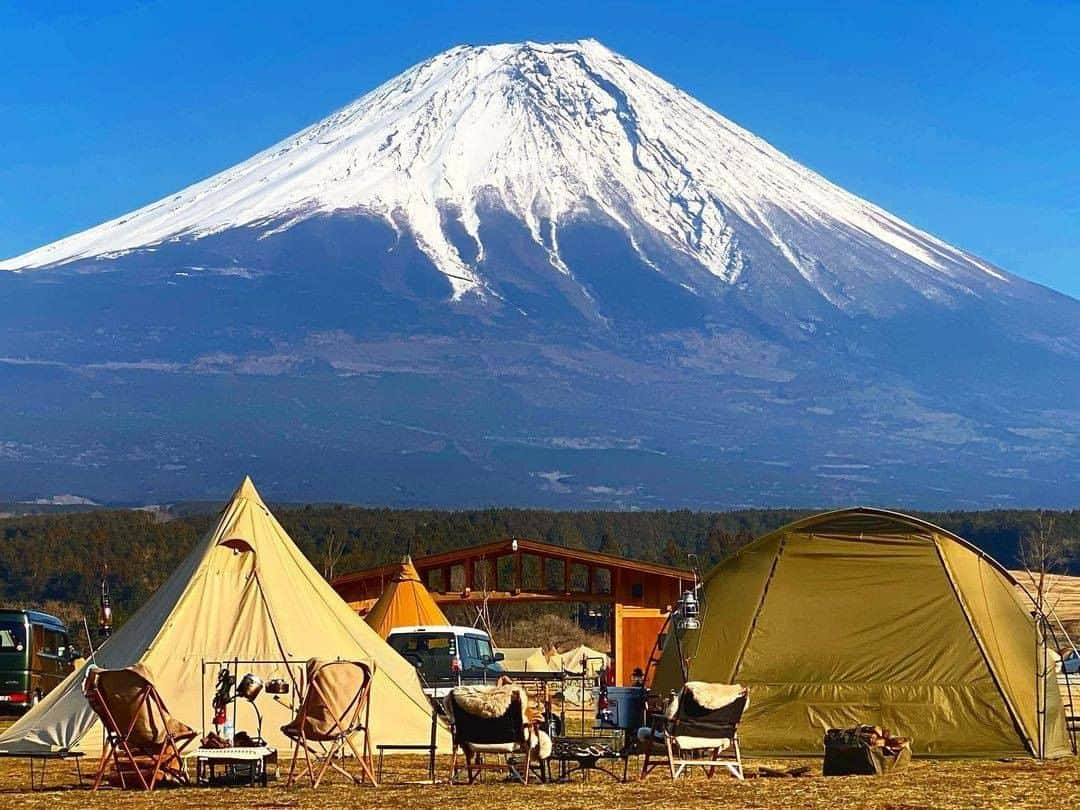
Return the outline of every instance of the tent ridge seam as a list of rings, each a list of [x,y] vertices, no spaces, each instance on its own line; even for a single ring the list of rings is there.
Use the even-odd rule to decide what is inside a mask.
[[[787,534],[781,537],[767,578],[756,608],[747,630],[745,637],[741,645],[728,681],[732,683],[737,683],[737,675],[741,667],[746,651],[753,636],[759,618],[764,606],[781,557],[786,549],[787,541]]]

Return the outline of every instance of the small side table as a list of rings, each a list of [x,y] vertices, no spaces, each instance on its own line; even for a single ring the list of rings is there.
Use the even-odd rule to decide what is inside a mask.
[[[632,749],[625,744],[619,749],[612,747],[612,737],[557,737],[553,739],[553,751],[548,763],[555,762],[559,765],[556,781],[568,783],[573,773],[581,773],[583,781],[588,781],[590,771],[596,771],[622,782],[627,781],[628,764]],[[604,762],[617,762],[621,760],[623,767],[622,776],[604,766]]]
[[[196,783],[212,786],[217,778],[216,770],[218,766],[223,766],[227,772],[229,767],[247,769],[250,785],[255,785],[257,781],[263,787],[267,787],[269,770],[277,767],[277,750],[266,746],[238,747],[214,749],[200,748],[187,755],[188,758],[194,758],[196,762]]]
[[[74,760],[79,787],[83,786],[83,778],[80,762],[85,753],[78,751],[62,750],[64,751],[44,751],[29,753],[19,753],[0,751],[0,757],[7,758],[26,758],[29,764],[30,784],[31,791],[41,790],[45,789],[45,772],[48,761],[52,760],[61,761]],[[35,761],[40,764],[40,768],[35,768]]]

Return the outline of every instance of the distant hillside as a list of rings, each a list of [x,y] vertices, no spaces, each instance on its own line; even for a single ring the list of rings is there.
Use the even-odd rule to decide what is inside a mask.
[[[752,539],[809,513],[797,510],[744,510],[728,512],[659,511],[647,512],[562,512],[521,509],[496,509],[461,511],[372,509],[329,505],[272,507],[289,533],[321,572],[341,573],[391,561],[407,551],[420,555],[511,536],[527,537],[567,546],[591,549],[668,564],[689,565],[688,554],[697,554],[697,565],[704,570]],[[85,613],[95,620],[101,572],[107,570],[118,621],[128,617],[153,592],[215,520],[212,506],[181,505],[172,512],[183,516],[168,521],[158,512],[102,510],[0,519],[0,603],[43,606],[75,623]],[[925,513],[921,516],[968,539],[1009,567],[1016,567],[1017,544],[1037,523],[1036,511],[985,511],[973,512]],[[1065,537],[1080,538],[1080,510],[1053,513],[1057,532]],[[1080,573],[1075,553],[1071,573]]]

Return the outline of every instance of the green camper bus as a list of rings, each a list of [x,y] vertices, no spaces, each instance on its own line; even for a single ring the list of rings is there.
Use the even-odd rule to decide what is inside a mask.
[[[0,609],[0,708],[7,707],[22,709],[34,706],[72,671],[75,655],[70,646],[66,627],[60,620],[48,614],[31,610]]]

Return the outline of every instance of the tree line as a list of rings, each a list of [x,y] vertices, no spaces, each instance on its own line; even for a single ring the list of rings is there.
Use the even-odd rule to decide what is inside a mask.
[[[699,512],[687,510],[630,512],[586,511],[570,512],[500,508],[455,511],[378,509],[331,505],[283,505],[271,507],[286,530],[319,571],[328,577],[396,560],[406,553],[419,556],[515,536],[684,567],[694,564],[703,571],[755,538],[809,514],[812,510],[748,509],[724,512]],[[16,517],[0,520],[0,605],[45,608],[75,625],[86,615],[92,626],[96,621],[101,579],[106,576],[118,623],[138,609],[217,520],[212,511],[186,508],[170,520],[152,512],[108,510]],[[1051,517],[1055,532],[1065,539],[1080,538],[1080,510],[1041,513],[1033,510],[992,510],[917,514],[959,535],[1011,567],[1016,567],[1022,541],[1038,530],[1041,518]],[[1072,545],[1061,568],[1066,572],[1080,573],[1080,555]]]

